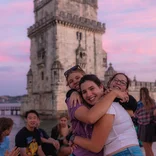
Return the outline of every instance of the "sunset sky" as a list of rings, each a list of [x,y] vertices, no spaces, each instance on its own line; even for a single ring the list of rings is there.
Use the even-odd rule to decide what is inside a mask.
[[[100,22],[106,23],[106,32],[103,36],[103,49],[107,52],[108,58],[108,65],[111,61],[115,70],[125,72],[132,80],[135,74],[137,80],[146,81],[156,81],[156,0],[99,0],[99,5],[98,18]],[[0,95],[19,95],[26,94],[26,75],[29,68],[30,62],[29,58],[30,54],[30,42],[27,36],[27,28],[34,23],[33,6],[33,0],[0,0],[0,12],[1,16],[0,33],[0,82]]]

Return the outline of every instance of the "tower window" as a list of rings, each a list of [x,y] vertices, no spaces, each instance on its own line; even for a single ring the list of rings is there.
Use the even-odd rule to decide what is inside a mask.
[[[76,32],[77,40],[81,41],[82,39],[82,32]]]
[[[103,63],[106,63],[106,58],[103,58]]]
[[[44,80],[44,72],[41,72],[41,80]]]
[[[56,70],[55,72],[54,70],[54,76],[58,75],[57,74]]]

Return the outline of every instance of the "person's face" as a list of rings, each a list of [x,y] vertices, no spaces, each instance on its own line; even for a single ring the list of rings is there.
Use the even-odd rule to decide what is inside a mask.
[[[91,105],[95,105],[101,97],[103,94],[103,85],[100,86],[96,85],[93,81],[89,81],[89,80],[81,84],[81,89],[82,95],[84,99],[87,103]]]
[[[11,127],[3,132],[3,136],[9,136],[11,132],[13,126],[11,126]]]
[[[79,82],[83,76],[82,73],[78,72],[74,72],[70,74],[67,81],[68,81],[68,84],[71,89],[74,89],[79,90]]]
[[[111,82],[110,81],[110,86],[108,86],[112,89],[118,89],[122,91],[126,91],[127,90],[126,86],[127,88],[127,82],[128,84],[126,77],[124,75],[120,74],[118,74],[118,76],[117,74]]]
[[[62,117],[59,121],[59,124],[62,126],[60,127],[65,127],[68,123],[68,121],[66,117]]]
[[[31,128],[35,128],[37,124],[39,119],[38,119],[37,115],[33,113],[29,113],[26,120],[27,124],[27,126]]]

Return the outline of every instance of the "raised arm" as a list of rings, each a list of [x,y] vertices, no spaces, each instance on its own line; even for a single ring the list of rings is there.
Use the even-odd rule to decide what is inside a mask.
[[[107,111],[116,97],[120,97],[121,99],[129,97],[128,96],[126,92],[122,92],[117,90],[113,90],[110,92],[102,98],[101,99],[99,102],[90,109],[89,109],[84,106],[79,107],[75,112],[75,117],[79,120],[86,123],[93,124],[99,120]]]
[[[75,136],[74,143],[78,145],[83,148],[96,153],[100,152],[103,148],[110,132],[112,128],[114,119],[114,115],[107,114],[103,116],[94,126],[94,128],[91,139],[88,139],[77,136]]]

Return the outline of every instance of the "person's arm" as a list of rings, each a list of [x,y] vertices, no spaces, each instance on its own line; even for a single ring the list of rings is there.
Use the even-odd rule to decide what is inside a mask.
[[[26,153],[26,148],[20,148],[20,156],[28,156]]]
[[[133,110],[126,110],[127,112],[130,116],[130,117],[134,117],[134,114]]]
[[[108,114],[104,115],[94,126],[94,127],[91,139],[88,139],[77,136],[75,136],[74,143],[75,144],[79,145],[79,146],[92,152],[93,152],[97,153],[101,151],[104,146],[110,132],[112,128],[114,119],[114,115]]]
[[[70,89],[66,94],[66,99],[70,98],[70,97],[73,92],[77,92],[77,90],[75,89]]]
[[[128,96],[126,92],[122,92],[117,90],[113,90],[111,91],[106,95],[102,98],[101,98],[99,102],[98,102],[90,109],[89,109],[84,106],[79,107],[75,112],[75,118],[76,118],[81,121],[86,123],[93,124],[101,118],[107,111],[113,102],[116,97],[125,98]]]
[[[137,107],[137,102],[135,98],[133,96],[129,95],[129,100],[125,102],[122,102],[118,101],[128,113],[131,117],[134,117],[134,112],[136,111]]]
[[[53,144],[54,139],[51,138],[50,140],[50,138],[48,139],[41,137],[41,141],[42,143],[46,143]]]
[[[48,138],[48,139],[41,137],[41,142],[43,143],[47,143],[51,144],[57,149],[59,149],[60,146],[59,141],[56,140],[52,138]]]
[[[37,153],[39,156],[45,156],[45,155],[41,147],[41,144],[38,148]]]

